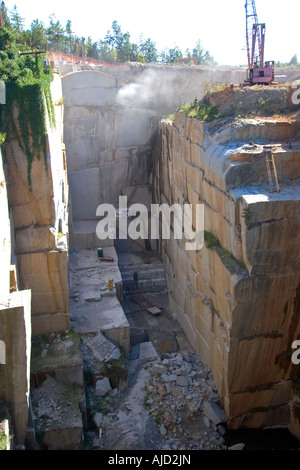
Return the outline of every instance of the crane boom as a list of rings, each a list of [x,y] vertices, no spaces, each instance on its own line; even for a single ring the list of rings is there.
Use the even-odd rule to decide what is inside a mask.
[[[255,49],[253,52],[253,29],[254,25],[258,24],[258,19],[256,10],[255,1],[253,0],[246,0],[245,6],[246,14],[246,44],[248,60],[248,65],[249,69],[253,67],[253,58],[258,54],[257,47],[260,44],[255,42]]]
[[[265,30],[265,23],[259,23],[255,4],[255,0],[246,0],[245,6],[246,16],[246,44],[248,63],[247,79],[245,83],[250,85],[257,84],[270,84],[274,79],[274,61],[271,61],[264,63]]]

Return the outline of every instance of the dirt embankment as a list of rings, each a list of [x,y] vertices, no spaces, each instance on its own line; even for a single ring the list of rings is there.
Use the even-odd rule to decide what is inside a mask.
[[[278,84],[268,86],[256,85],[252,86],[232,85],[213,89],[205,95],[203,102],[217,108],[218,112],[218,117],[222,118],[227,117],[240,117],[244,118],[265,117],[271,117],[279,120],[284,119],[300,119],[300,106],[297,102],[297,90],[290,84]]]

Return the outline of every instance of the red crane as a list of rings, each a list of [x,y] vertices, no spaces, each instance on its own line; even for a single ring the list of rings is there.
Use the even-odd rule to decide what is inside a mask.
[[[178,61],[178,63],[187,62],[193,61],[194,64],[197,65],[197,62],[195,57],[194,55],[191,59],[191,57],[183,58]]]
[[[265,23],[258,23],[258,19],[255,4],[255,0],[246,0],[245,6],[246,14],[246,43],[248,62],[247,78],[245,84],[251,85],[256,84],[271,84],[274,80],[274,61],[269,61],[264,63],[265,30]]]

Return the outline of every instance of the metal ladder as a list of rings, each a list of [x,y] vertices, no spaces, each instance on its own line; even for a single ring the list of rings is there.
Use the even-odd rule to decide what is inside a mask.
[[[265,149],[266,161],[267,170],[270,187],[270,192],[280,192],[275,162],[274,160],[274,156],[271,149]]]

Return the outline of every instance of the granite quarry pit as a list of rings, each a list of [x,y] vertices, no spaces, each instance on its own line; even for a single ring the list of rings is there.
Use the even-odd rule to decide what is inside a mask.
[[[46,168],[41,158],[32,162],[32,188],[28,187],[26,158],[13,136],[7,136],[0,174],[1,224],[0,394],[1,424],[8,449],[56,450],[222,450],[247,448],[246,442],[228,443],[225,434],[238,430],[285,430],[293,448],[299,448],[300,368],[292,362],[293,342],[300,339],[300,265],[299,261],[300,191],[300,109],[292,103],[293,90],[288,82],[271,87],[242,87],[246,71],[240,68],[215,68],[179,66],[153,66],[128,63],[112,67],[58,63],[52,88],[56,115],[56,129],[48,128],[47,143],[49,151]],[[122,239],[117,236],[100,240],[96,232],[98,221],[97,206],[106,203],[117,207],[120,196],[127,196],[128,204],[144,204],[150,216],[151,204],[192,204],[192,226],[197,203],[204,206],[204,245],[198,251],[186,251],[183,239],[176,239],[172,222],[170,239]],[[196,99],[218,109],[218,116],[209,122],[180,111],[181,106]]]

